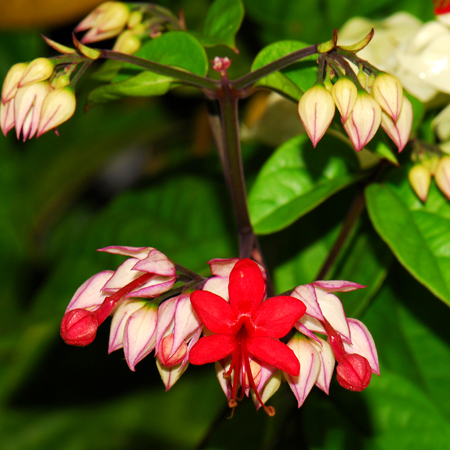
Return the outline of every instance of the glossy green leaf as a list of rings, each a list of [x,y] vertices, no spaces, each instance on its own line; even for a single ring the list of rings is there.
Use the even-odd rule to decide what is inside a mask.
[[[439,298],[450,305],[450,204],[437,189],[433,183],[425,205],[416,197],[404,175],[406,171],[397,171],[398,174],[403,174],[401,179],[390,178],[391,183],[379,184],[373,184],[366,189],[366,197],[369,214],[376,230],[389,246],[399,260],[411,274],[427,287]]]
[[[258,81],[257,85],[268,87],[296,101],[301,97],[302,93],[311,87],[317,79],[317,63],[316,65],[317,56],[312,55],[278,72],[273,73]],[[308,46],[309,45],[299,41],[281,41],[269,45],[259,52],[254,61],[252,67],[253,71],[277,59]]]
[[[172,31],[165,34],[144,44],[135,55],[148,60],[175,67],[203,76],[208,72],[208,62],[205,50],[197,39],[188,33],[180,31]],[[130,64],[124,64],[121,70],[113,79],[111,83],[97,87],[89,94],[87,102],[88,106],[92,106],[130,96],[137,97],[157,96],[165,94],[177,80],[173,78],[151,72]],[[111,64],[97,75],[98,80],[107,80],[117,72],[117,65]]]
[[[249,208],[252,222],[256,232],[260,234],[266,234],[283,229],[321,203],[327,198],[357,180],[359,167],[354,151],[339,141],[327,136],[323,138],[314,150],[306,134],[293,138],[278,148],[262,169],[249,195]]]
[[[202,34],[195,34],[202,44],[207,47],[219,45],[227,46],[234,50],[237,50],[235,41],[235,37],[241,25],[244,15],[244,7],[241,0],[215,0],[209,9],[206,17]]]

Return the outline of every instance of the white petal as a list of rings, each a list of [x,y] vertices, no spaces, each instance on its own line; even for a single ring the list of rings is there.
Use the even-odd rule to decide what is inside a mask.
[[[352,344],[350,345],[344,342],[344,347],[347,353],[356,353],[365,357],[369,362],[373,373],[380,375],[378,357],[375,343],[367,327],[359,320],[350,318],[348,321],[350,327],[352,338]]]
[[[314,341],[310,342],[314,347],[318,353],[320,358],[320,371],[316,382],[316,386],[317,386],[327,394],[329,393],[329,388],[335,365],[335,358],[330,345],[324,340],[319,338],[321,342],[321,345]]]
[[[81,308],[82,309],[93,309],[100,306],[108,295],[101,291],[103,287],[112,276],[114,272],[112,271],[103,271],[93,276],[80,286],[75,293],[66,309],[67,312],[73,309]]]
[[[127,321],[131,314],[132,314],[143,306],[146,303],[141,301],[128,300],[123,302],[117,309],[114,314],[111,324],[108,354],[123,347],[124,335],[125,328]]]

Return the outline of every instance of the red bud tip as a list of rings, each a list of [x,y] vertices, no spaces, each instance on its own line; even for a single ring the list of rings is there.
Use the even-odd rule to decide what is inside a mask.
[[[372,372],[369,362],[366,358],[358,354],[346,354],[339,363],[337,369],[337,380],[341,386],[349,390],[358,392],[364,390],[370,383]]]
[[[175,335],[171,334],[164,337],[160,342],[158,350],[158,357],[160,361],[163,365],[167,367],[171,367],[181,363],[185,357],[187,352],[187,346],[184,340],[176,351],[172,355],[172,348]]]
[[[77,346],[86,346],[93,342],[96,336],[98,325],[97,317],[94,313],[83,309],[75,309],[66,313],[63,318],[61,325],[61,335],[63,339],[67,344]]]

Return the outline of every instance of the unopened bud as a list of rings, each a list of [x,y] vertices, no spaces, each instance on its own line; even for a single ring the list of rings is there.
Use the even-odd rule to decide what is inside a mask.
[[[15,122],[14,105],[15,99],[13,98],[5,104],[0,101],[0,122],[2,131],[5,137],[9,131],[15,126]]]
[[[298,107],[300,117],[310,139],[315,147],[319,141],[323,136],[328,128],[334,116],[335,110],[335,105],[332,96],[323,85],[316,84],[302,95]]]
[[[356,151],[360,151],[373,137],[378,129],[381,122],[381,109],[377,102],[365,91],[359,91],[352,113],[343,125]]]
[[[66,121],[73,115],[76,107],[76,101],[74,92],[71,86],[54,90],[47,95],[42,106],[41,114],[37,133],[37,137]]]
[[[444,156],[440,161],[436,170],[435,176],[435,180],[437,185],[441,191],[446,197],[450,201],[450,156]]]
[[[349,390],[358,392],[364,390],[370,383],[372,372],[369,362],[366,358],[358,354],[346,354],[340,361],[337,367],[337,380],[341,386]]]
[[[135,36],[133,31],[129,30],[126,30],[120,34],[115,43],[113,50],[119,52],[126,54],[133,54],[138,51],[141,46],[141,42],[139,38]]]
[[[399,152],[402,151],[409,140],[413,119],[413,108],[410,101],[404,96],[402,103],[401,111],[396,122],[393,121],[390,116],[383,112],[382,113],[382,118],[381,125],[384,130],[389,136],[398,148]]]
[[[410,184],[417,196],[424,202],[426,201],[431,181],[431,174],[428,168],[427,168],[422,165],[415,165],[410,171],[408,176]]]
[[[340,78],[334,85],[331,93],[335,103],[341,115],[341,121],[344,122],[347,120],[353,109],[356,102],[357,96],[357,89],[354,83],[348,78]]]
[[[80,42],[85,44],[110,38],[119,35],[126,25],[129,19],[130,13],[129,7],[123,3],[119,2],[105,2],[99,6],[90,14],[76,27],[75,32],[89,30]]]
[[[19,63],[12,66],[8,72],[5,78],[2,89],[2,102],[4,105],[12,99],[16,94],[18,87],[19,82],[28,67],[28,63]]]
[[[382,73],[375,78],[371,93],[373,97],[394,123],[396,123],[402,109],[403,95],[403,89],[399,80],[394,76],[387,73]]]
[[[18,87],[24,87],[33,83],[44,81],[50,78],[53,72],[55,66],[54,62],[46,58],[37,58],[30,63],[27,68],[24,72],[20,80]]]
[[[75,309],[66,313],[63,318],[61,325],[61,335],[63,339],[67,344],[77,346],[86,346],[94,341],[98,327],[97,317],[93,312],[83,309]]]
[[[172,350],[174,339],[174,334],[169,334],[163,338],[160,342],[157,356],[162,364],[167,367],[171,367],[177,365],[181,363],[185,357],[187,353],[187,346],[184,340],[177,350],[173,352]]]
[[[133,11],[132,13],[131,11],[128,21],[127,26],[129,29],[133,29],[134,28],[142,22],[143,18],[143,13],[140,11]]]

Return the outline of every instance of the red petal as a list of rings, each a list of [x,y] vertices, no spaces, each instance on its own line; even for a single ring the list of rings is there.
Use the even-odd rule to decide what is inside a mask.
[[[203,337],[190,349],[189,360],[193,365],[201,365],[217,361],[226,357],[232,353],[235,349],[237,344],[235,337],[228,335],[219,334]]]
[[[262,303],[252,318],[256,328],[255,333],[251,335],[254,337],[263,336],[277,338],[282,338],[291,330],[296,322],[302,317],[306,310],[304,303],[297,299],[289,296],[280,296],[271,298]]]
[[[198,290],[193,292],[192,292],[190,297],[191,303],[201,322],[213,333],[226,334],[233,334],[230,327],[235,324],[237,320],[233,312],[229,303],[221,297],[208,291],[202,291]]]
[[[300,371],[300,363],[292,350],[283,343],[275,339],[267,337],[256,337],[252,338],[247,338],[246,343],[248,352],[255,357],[264,362],[278,368],[287,373],[293,376],[298,376]]]
[[[230,273],[229,288],[230,304],[236,316],[243,314],[249,314],[253,315],[263,298],[265,290],[265,285],[261,271],[257,264],[253,261],[249,259],[241,259],[236,264]]]

